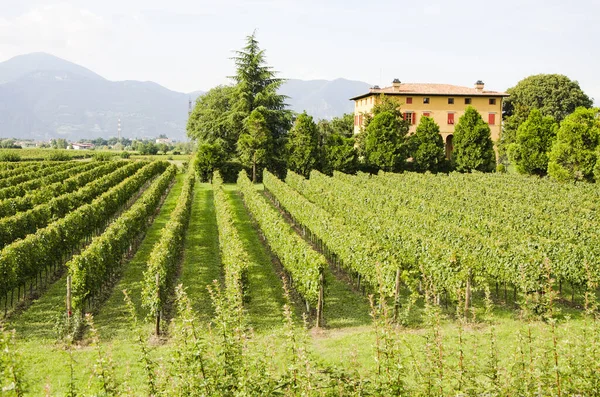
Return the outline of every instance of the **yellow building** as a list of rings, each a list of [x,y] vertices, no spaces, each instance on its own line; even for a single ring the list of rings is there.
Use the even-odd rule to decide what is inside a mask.
[[[421,117],[426,116],[432,117],[440,127],[440,131],[446,146],[447,156],[452,151],[453,147],[452,143],[454,127],[469,105],[476,109],[488,123],[490,127],[492,140],[496,142],[500,136],[502,119],[502,102],[504,97],[509,97],[507,93],[484,90],[484,83],[478,80],[473,88],[443,84],[424,84],[402,83],[396,78],[390,87],[380,88],[376,86],[370,89],[368,93],[351,98],[355,103],[354,133],[358,133],[364,123],[364,115],[372,113],[373,106],[380,101],[381,93],[397,101],[405,118],[410,124],[409,134],[415,131]]]

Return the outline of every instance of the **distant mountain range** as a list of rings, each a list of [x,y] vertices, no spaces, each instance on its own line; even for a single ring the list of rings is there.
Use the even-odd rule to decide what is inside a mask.
[[[194,100],[204,92],[183,93],[172,91],[153,82],[128,81],[112,82],[86,68],[45,53],[34,53],[15,57],[0,64],[0,137],[13,137],[23,139],[40,139],[63,138],[74,140],[88,138],[117,136],[117,120],[121,119],[122,135],[129,138],[152,138],[164,133],[171,138],[181,140],[186,138],[185,131],[189,98]],[[287,81],[279,92],[289,96],[288,103],[291,109],[297,112],[306,111],[316,119],[336,117],[353,110],[353,105],[349,98],[364,92],[370,87],[367,83],[338,79],[331,81],[321,80],[305,81],[292,79]]]

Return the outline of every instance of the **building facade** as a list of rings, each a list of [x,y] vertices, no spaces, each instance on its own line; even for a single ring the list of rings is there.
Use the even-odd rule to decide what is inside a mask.
[[[502,99],[509,96],[505,92],[485,91],[483,81],[477,81],[474,88],[442,84],[424,84],[402,83],[396,78],[390,87],[381,88],[377,86],[373,87],[366,93],[350,99],[355,102],[354,121],[354,133],[359,133],[364,123],[365,115],[372,114],[372,109],[381,99],[382,94],[398,102],[401,111],[410,125],[409,133],[414,133],[421,117],[426,116],[433,118],[440,128],[440,133],[445,141],[447,157],[454,147],[452,143],[455,125],[463,114],[468,106],[473,106],[490,126],[492,140],[496,142],[500,136],[502,120]]]

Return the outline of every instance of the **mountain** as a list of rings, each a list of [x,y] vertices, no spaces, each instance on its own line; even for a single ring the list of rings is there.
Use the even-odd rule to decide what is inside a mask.
[[[188,100],[194,101],[203,91],[184,93],[172,91],[153,82],[129,81],[110,81],[86,68],[45,53],[35,53],[15,57],[0,64],[0,137],[9,137],[44,140],[55,138],[77,139],[116,136],[118,121],[121,120],[122,136],[130,138],[152,138],[162,134],[178,140],[186,139],[185,130],[188,113]],[[316,118],[331,118],[353,110],[352,103],[347,99],[366,91],[370,85],[360,82],[338,79],[333,81],[319,80],[310,81],[288,80],[279,91],[290,97],[287,102],[294,111],[301,112],[305,110]]]
[[[350,98],[369,91],[370,85],[364,82],[354,81],[339,78],[332,81],[324,80],[313,80],[307,81],[291,79],[286,81],[280,89],[280,93],[289,96],[287,101],[291,109],[299,113],[305,111],[316,119],[329,119],[347,113],[354,113],[354,103],[348,99]]]
[[[42,71],[47,71],[66,72],[82,76],[91,79],[104,80],[104,78],[89,70],[81,66],[46,53],[32,53],[25,55],[17,56],[4,62],[0,63],[0,84],[16,80],[33,72]]]

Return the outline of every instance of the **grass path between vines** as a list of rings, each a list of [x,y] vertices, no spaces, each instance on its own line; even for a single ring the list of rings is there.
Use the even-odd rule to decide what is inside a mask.
[[[222,276],[217,224],[212,187],[209,183],[196,183],[194,201],[192,207],[191,217],[185,240],[182,267],[179,283],[183,284],[194,310],[202,321],[208,321],[212,318],[213,312],[211,301],[207,286],[215,280],[220,280]]]
[[[100,333],[101,339],[107,340],[128,335],[133,331],[132,324],[124,298],[123,290],[127,290],[141,320],[143,321],[146,314],[141,305],[141,296],[144,273],[150,255],[155,244],[159,241],[162,230],[169,220],[170,216],[176,205],[183,186],[184,174],[177,174],[175,181],[152,225],[148,229],[144,238],[133,258],[127,263],[120,279],[109,298],[102,306],[94,318],[95,324]]]
[[[243,200],[240,196],[236,185],[227,185],[226,190],[234,211],[234,222],[250,258],[248,277],[248,300],[245,305],[250,325],[258,332],[269,332],[281,325],[283,320],[282,309],[284,302],[282,280],[273,265],[271,255],[262,242],[250,216],[244,205]]]

